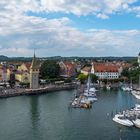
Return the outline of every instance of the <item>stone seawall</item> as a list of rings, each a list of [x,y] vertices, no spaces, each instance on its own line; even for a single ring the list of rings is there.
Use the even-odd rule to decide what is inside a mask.
[[[60,91],[63,90],[67,90],[76,89],[77,87],[77,85],[63,85],[59,86],[53,85],[54,86],[43,87],[45,88],[33,89],[25,89],[21,91],[15,90],[10,92],[10,90],[8,90],[7,94],[6,92],[2,94],[0,94],[0,98],[4,98],[17,96],[28,95],[35,95],[46,94],[50,92]]]

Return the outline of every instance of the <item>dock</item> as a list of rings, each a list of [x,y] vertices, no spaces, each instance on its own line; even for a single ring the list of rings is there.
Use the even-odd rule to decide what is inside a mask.
[[[5,98],[18,96],[29,95],[35,95],[46,94],[52,92],[64,90],[69,90],[78,88],[77,87],[77,86],[76,84],[73,84],[69,85],[53,85],[40,88],[36,89],[23,89],[19,88],[15,89],[6,89],[0,92],[0,98]]]

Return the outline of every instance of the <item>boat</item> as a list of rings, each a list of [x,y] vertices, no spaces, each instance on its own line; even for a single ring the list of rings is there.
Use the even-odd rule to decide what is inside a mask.
[[[128,86],[124,86],[120,88],[124,91],[131,91],[132,89],[132,88]]]
[[[97,101],[96,94],[95,92],[98,91],[93,87],[89,87],[91,86],[90,73],[88,77],[87,87],[84,91],[83,95],[88,101],[92,102]]]
[[[126,118],[125,115],[121,114],[116,114],[114,118],[113,117],[113,121],[122,125],[130,127],[134,125],[133,122]]]
[[[140,119],[136,118],[136,120],[132,120],[132,121],[136,127],[140,128]]]
[[[131,81],[130,85],[126,85],[125,81],[124,79],[124,83],[122,87],[120,88],[124,91],[129,91],[127,92],[132,91],[132,78]]]
[[[106,85],[106,89],[109,90],[111,89],[111,86],[110,85]]]

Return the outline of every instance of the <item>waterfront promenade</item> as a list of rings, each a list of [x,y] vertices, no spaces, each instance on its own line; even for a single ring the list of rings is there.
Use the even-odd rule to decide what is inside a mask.
[[[21,88],[16,88],[2,89],[0,92],[0,98],[12,97],[16,96],[27,95],[36,95],[43,94],[56,91],[67,90],[74,89],[78,86],[75,84],[71,84],[67,85],[50,85],[43,87],[41,87],[37,89]]]

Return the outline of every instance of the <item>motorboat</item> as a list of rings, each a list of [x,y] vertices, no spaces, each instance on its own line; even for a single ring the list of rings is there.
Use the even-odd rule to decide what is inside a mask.
[[[111,86],[110,85],[106,85],[106,89],[109,90],[111,89]]]
[[[136,89],[134,89],[131,91],[132,95],[133,95],[138,99],[140,99],[140,90]]]
[[[83,97],[80,102],[80,103],[85,104],[90,104],[90,101],[86,98]]]
[[[130,127],[134,125],[133,122],[126,118],[125,115],[121,114],[116,114],[114,118],[113,117],[113,121],[114,121],[122,125]]]
[[[126,86],[124,86],[120,88],[124,91],[132,91],[132,88],[128,86],[129,87]]]
[[[95,97],[87,97],[88,101],[92,102],[91,103],[96,101],[99,100]]]
[[[139,104],[135,104],[135,106],[134,110],[136,111],[140,111],[140,105]]]
[[[140,128],[140,119],[136,118],[136,120],[132,120],[132,121],[136,127]]]
[[[78,100],[79,99],[75,98],[71,105],[73,106],[77,106],[78,104]]]
[[[89,93],[91,92],[87,93],[85,91],[83,95],[89,97],[96,97],[96,93]]]

